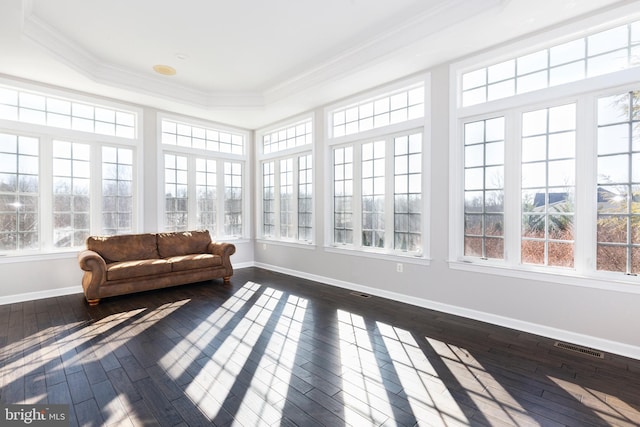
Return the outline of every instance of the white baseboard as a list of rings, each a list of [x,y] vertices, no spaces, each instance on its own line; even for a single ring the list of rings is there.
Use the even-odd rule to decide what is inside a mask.
[[[570,343],[576,344],[635,359],[640,360],[640,347],[551,327],[493,314],[438,302],[374,288],[299,271],[262,263],[255,263],[256,267],[262,268],[334,286],[369,294],[412,305],[459,316],[489,323]]]
[[[73,286],[71,287],[59,288],[47,290],[31,292],[0,297],[0,305],[16,303],[47,298],[73,294],[78,293],[82,293],[82,286]]]
[[[252,267],[256,266],[254,262],[252,261],[248,261],[250,262],[237,263],[233,263],[233,269],[235,270],[245,268]]]

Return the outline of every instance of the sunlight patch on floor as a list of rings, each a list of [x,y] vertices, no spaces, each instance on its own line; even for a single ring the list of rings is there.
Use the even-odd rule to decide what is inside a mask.
[[[568,403],[580,402],[583,405],[589,408],[605,422],[611,425],[634,425],[633,420],[638,410],[624,401],[623,399],[611,396],[612,390],[605,393],[601,392],[581,386],[569,381],[551,376],[546,377],[567,394],[564,398],[574,400]]]
[[[463,348],[425,336],[427,342],[439,356],[442,362],[455,378],[458,384],[463,388],[462,392],[466,394],[480,412],[490,414],[490,419],[496,419],[511,425],[528,425],[537,422],[503,386],[499,381],[509,381],[508,377],[497,379],[488,372],[486,367],[475,358],[471,352]],[[483,418],[482,414],[478,418]]]
[[[267,287],[238,322],[229,333],[213,350],[213,354],[207,354],[196,361],[199,365],[198,371],[186,387],[186,393],[203,414],[212,420],[218,417],[230,418],[239,414],[235,407],[245,402],[252,402],[261,401],[261,396],[257,396],[255,391],[238,382],[246,364],[250,366],[253,361],[249,359],[258,341],[264,332],[266,325],[272,317],[276,308],[280,302],[283,294],[279,291]],[[240,403],[236,394],[244,394]],[[275,418],[275,411],[274,418],[279,420],[279,412]],[[220,413],[224,411],[229,413]]]
[[[289,296],[273,333],[256,368],[248,389],[249,392],[255,393],[261,398],[252,400],[245,397],[235,416],[242,425],[259,425],[266,420],[280,421],[286,400],[298,345],[307,304],[307,300],[293,296]],[[274,297],[281,297],[282,293],[278,291],[274,293]]]
[[[372,425],[379,426],[386,422],[393,412],[389,402],[378,363],[364,319],[360,316],[343,310],[338,310],[337,314],[340,340],[339,344],[342,369],[341,371],[345,422],[349,425],[359,426]]]
[[[376,324],[382,336],[383,341],[392,360],[392,364],[414,415],[419,422],[432,426],[444,426],[452,424],[467,424],[468,420],[456,401],[440,378],[438,372],[431,363],[410,332],[378,321]]]
[[[243,309],[247,303],[262,286],[252,282],[247,282],[230,297],[219,307],[212,312],[206,319],[192,319],[197,323],[181,341],[175,344],[174,348],[160,359],[159,364],[168,374],[172,379],[176,380],[184,374],[189,365],[193,363],[194,359],[200,357],[207,347],[213,344],[208,340],[202,337],[214,336],[225,328],[238,312]]]
[[[0,375],[6,375],[20,369],[25,376],[30,372],[34,372],[46,365],[48,370],[63,369],[63,363],[67,365],[74,364],[81,364],[83,360],[82,356],[86,353],[100,347],[103,340],[102,336],[145,311],[145,308],[127,312],[117,313],[95,321],[91,324],[91,328],[81,327],[88,322],[79,322],[69,323],[62,326],[53,326],[45,329],[3,349],[1,354],[3,358],[9,354],[16,354],[18,346],[22,347],[21,352],[22,357],[7,360],[0,370]],[[98,339],[90,347],[84,346],[87,342]],[[75,351],[77,347],[85,348],[79,352]]]

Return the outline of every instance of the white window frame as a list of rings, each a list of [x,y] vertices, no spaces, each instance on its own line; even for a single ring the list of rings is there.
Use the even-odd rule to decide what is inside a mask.
[[[449,208],[450,216],[449,267],[455,269],[595,288],[640,293],[640,276],[630,276],[615,272],[597,271],[595,266],[596,232],[596,217],[594,197],[596,189],[596,136],[597,128],[595,107],[598,98],[640,88],[637,67],[583,79],[569,83],[466,107],[462,106],[461,78],[464,73],[511,58],[575,39],[577,34],[584,34],[584,28],[592,28],[594,33],[637,20],[640,15],[637,10],[626,6],[566,26],[453,64],[450,68],[450,193]],[[526,111],[566,104],[571,102],[577,102],[576,122],[577,147],[582,146],[576,153],[576,191],[574,269],[520,264],[520,217],[521,114]],[[464,256],[464,123],[501,116],[505,116],[505,147],[513,146],[505,149],[505,260],[488,260]]]
[[[250,194],[248,183],[251,182],[251,169],[247,167],[251,142],[251,135],[248,131],[216,123],[164,113],[158,113],[157,117],[158,147],[157,168],[159,185],[157,191],[158,199],[157,210],[158,214],[157,219],[160,229],[164,229],[167,225],[165,221],[166,213],[164,185],[165,181],[165,167],[164,154],[170,154],[187,157],[188,167],[188,209],[187,230],[197,229],[196,158],[207,159],[216,161],[217,198],[216,203],[216,230],[210,230],[213,238],[228,241],[239,241],[246,240],[251,235]],[[244,139],[243,155],[190,147],[162,143],[162,126],[163,120],[180,123],[199,128],[227,132],[233,135],[241,135]],[[243,194],[242,207],[242,236],[231,236],[225,235],[224,208],[224,166],[226,162],[240,163],[242,168],[242,190]]]
[[[143,120],[143,113],[142,109],[128,105],[45,87],[30,83],[17,82],[0,77],[0,84],[19,91],[24,91],[94,106],[102,106],[118,111],[126,111],[135,114],[135,138],[120,137],[11,120],[0,120],[0,133],[39,138],[39,205],[38,220],[40,248],[34,250],[6,252],[0,256],[0,263],[29,260],[35,257],[39,259],[44,257],[73,256],[80,247],[53,247],[53,178],[52,163],[53,159],[52,144],[54,140],[58,140],[89,145],[91,150],[90,159],[91,166],[90,189],[90,234],[103,234],[102,201],[102,147],[113,147],[133,150],[133,172],[132,231],[142,230],[143,222],[142,202],[140,195],[142,191],[141,186],[143,181],[142,166],[144,148],[139,125]]]
[[[299,115],[288,120],[276,123],[268,127],[256,131],[256,181],[256,191],[255,202],[257,241],[264,243],[272,243],[307,248],[314,247],[316,239],[316,215],[312,215],[312,231],[310,240],[301,240],[299,234],[299,159],[304,156],[311,155],[312,169],[312,212],[315,212],[316,186],[316,167],[315,144],[316,124],[315,113]],[[280,161],[292,158],[293,168],[293,222],[292,226],[294,230],[295,237],[281,237],[281,219],[280,202],[281,176]],[[265,152],[264,141],[265,136],[295,128],[301,124],[311,122],[311,131],[310,138],[305,137],[305,143],[295,144],[287,144],[281,149],[270,149]],[[273,232],[270,236],[265,235],[263,216],[264,212],[263,193],[264,187],[263,164],[273,161],[274,187],[273,201],[274,211]]]
[[[431,153],[431,74],[427,73],[416,77],[397,82],[326,107],[324,111],[327,138],[324,155],[325,161],[324,184],[327,189],[325,193],[325,210],[324,214],[327,219],[324,229],[325,250],[329,252],[384,259],[427,265],[430,263],[430,217]],[[386,138],[390,139],[392,146],[394,137],[403,134],[415,133],[415,131],[422,133],[422,201],[421,224],[422,250],[418,253],[393,250],[393,232],[385,229],[386,235],[391,236],[390,247],[380,248],[361,247],[360,224],[362,217],[359,207],[354,207],[354,237],[354,245],[334,245],[334,194],[333,149],[342,146],[353,145],[354,163],[354,189],[361,186],[361,176],[358,171],[361,167],[360,144]],[[333,122],[332,124],[333,112],[351,105],[357,105],[387,95],[404,91],[420,86],[424,88],[424,117],[409,120],[338,137],[332,136]],[[385,169],[385,181],[393,180],[393,156],[387,158]],[[359,189],[353,193],[354,201],[362,196]],[[393,203],[391,203],[391,216],[393,213]],[[359,199],[356,206],[360,206]]]

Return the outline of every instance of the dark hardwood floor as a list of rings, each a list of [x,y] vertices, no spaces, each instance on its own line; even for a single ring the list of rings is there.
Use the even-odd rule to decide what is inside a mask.
[[[437,426],[441,425],[518,426],[640,426],[640,361],[608,354],[600,358],[559,348],[550,339],[378,298],[354,294],[350,291],[255,268],[237,270],[229,287],[220,281],[184,286],[104,300],[99,306],[90,308],[80,294],[0,306],[0,403],[5,404],[70,404],[71,425],[292,426]]]

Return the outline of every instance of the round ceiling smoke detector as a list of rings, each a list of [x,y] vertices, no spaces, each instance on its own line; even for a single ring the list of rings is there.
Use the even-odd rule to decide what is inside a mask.
[[[154,65],[153,68],[154,71],[162,75],[171,76],[176,74],[176,70],[172,67],[167,65]]]

